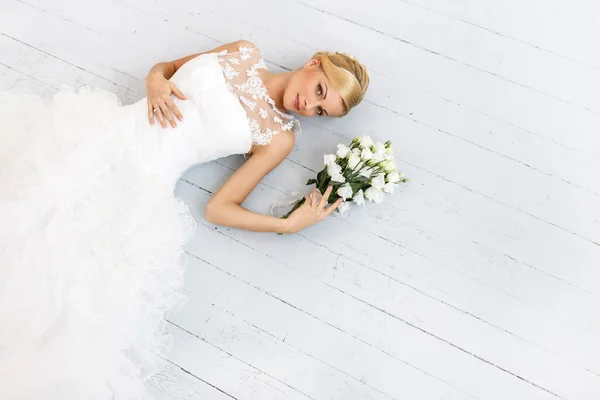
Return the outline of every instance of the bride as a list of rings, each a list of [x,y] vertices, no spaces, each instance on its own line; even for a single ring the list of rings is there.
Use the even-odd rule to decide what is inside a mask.
[[[295,233],[326,218],[339,204],[329,187],[321,199],[315,191],[287,220],[251,212],[240,206],[258,183],[290,153],[301,126],[295,115],[342,117],[361,101],[370,82],[365,67],[352,57],[342,53],[318,52],[302,68],[282,73],[269,73],[254,43],[239,40],[208,51],[153,66],[145,80],[147,97],[124,107],[113,93],[85,86],[77,92],[65,86],[49,100],[30,93],[0,92],[0,392],[3,399],[148,399],[143,383],[164,366],[162,357],[169,346],[163,314],[183,304],[182,279],[185,266],[182,247],[193,235],[196,223],[183,201],[172,194],[176,181],[191,166],[233,154],[251,155],[214,195],[205,210],[205,218],[212,223],[256,231]]]

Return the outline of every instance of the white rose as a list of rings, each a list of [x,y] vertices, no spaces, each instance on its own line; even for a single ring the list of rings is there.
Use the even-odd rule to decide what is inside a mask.
[[[345,184],[338,188],[338,189],[336,193],[345,200],[352,197],[353,193],[353,191],[349,184]]]
[[[348,212],[350,208],[350,204],[347,202],[342,202],[337,208],[336,210],[338,211],[340,215],[343,215]]]
[[[377,163],[381,162],[385,160],[385,153],[375,152],[377,153],[374,153],[373,161],[376,163]]]
[[[337,156],[341,158],[344,158],[349,154],[350,150],[351,149],[343,144],[338,144]]]
[[[376,203],[381,203],[383,200],[385,196],[384,192],[380,190],[378,190],[376,196],[373,201]]]
[[[387,181],[392,183],[396,183],[400,181],[400,179],[399,175],[397,171],[393,171],[387,175]]]
[[[374,145],[375,151],[374,153],[375,155],[376,162],[379,162],[385,159],[386,155],[386,149],[384,143],[380,142],[378,142]]]
[[[327,171],[330,176],[337,175],[335,174],[340,174],[342,170],[341,166],[335,163],[331,164],[328,164],[327,167]]]
[[[377,203],[381,202],[383,200],[384,192],[373,187],[369,187],[364,193],[365,197],[370,200]]]
[[[384,171],[389,173],[392,172],[391,170],[388,172],[389,167],[390,163],[388,160],[383,160],[379,165]]]
[[[361,158],[366,161],[371,160],[374,156],[370,149],[366,148],[362,150],[361,154]]]
[[[381,164],[384,169],[387,173],[390,173],[396,170],[397,170],[397,165],[395,161],[393,160],[388,160],[386,161],[385,161]]]
[[[368,148],[374,144],[372,140],[369,136],[363,135],[359,140],[360,145],[364,150],[364,148]]]
[[[377,176],[372,179],[371,183],[372,187],[373,187],[378,190],[382,190],[384,188],[385,184],[385,178],[384,174],[378,174]]]
[[[335,164],[336,160],[336,155],[332,154],[328,154],[324,155],[324,165],[326,165]]]
[[[357,205],[362,206],[365,204],[365,200],[363,192],[363,190],[361,189],[354,195],[353,200]]]
[[[343,183],[346,181],[344,176],[340,173],[336,173],[331,176],[332,181],[339,182],[339,183]]]
[[[358,164],[359,164],[361,160],[360,157],[353,152],[350,155],[348,163],[348,167],[351,169],[355,169]]]
[[[396,184],[390,182],[384,185],[383,191],[390,194],[393,194],[396,186]]]
[[[370,200],[376,203],[380,203],[384,199],[385,195],[384,192],[373,187],[369,187],[365,192],[365,197]]]

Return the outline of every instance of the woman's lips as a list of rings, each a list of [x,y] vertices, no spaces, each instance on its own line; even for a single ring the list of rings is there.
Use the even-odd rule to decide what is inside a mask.
[[[299,94],[297,94],[297,96],[294,102],[295,109],[296,108],[299,112]]]

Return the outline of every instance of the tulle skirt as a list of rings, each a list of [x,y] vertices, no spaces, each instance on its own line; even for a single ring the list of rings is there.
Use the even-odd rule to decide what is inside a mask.
[[[196,225],[187,206],[173,194],[173,177],[149,173],[135,156],[135,138],[132,122],[114,94],[97,88],[82,87],[78,91],[63,86],[52,99],[44,99],[34,94],[11,92],[0,93],[0,398],[5,399],[129,399],[148,398],[144,388],[146,380],[165,366],[163,356],[171,343],[164,331],[166,311],[175,311],[183,305],[182,278],[186,264],[182,247],[190,240]]]

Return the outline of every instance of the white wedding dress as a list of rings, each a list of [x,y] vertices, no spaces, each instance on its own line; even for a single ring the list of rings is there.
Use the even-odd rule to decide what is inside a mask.
[[[182,249],[197,226],[186,205],[172,193],[176,181],[189,167],[228,155],[247,153],[253,144],[267,144],[277,132],[300,129],[296,119],[279,111],[269,97],[257,70],[266,68],[258,50],[241,46],[238,52],[200,55],[183,65],[170,80],[189,98],[186,102],[172,96],[185,118],[174,128],[161,128],[159,123],[148,124],[146,99],[123,107],[112,92],[84,87],[77,92],[65,86],[50,100],[31,94],[10,92],[0,93],[0,399],[5,400],[29,399],[60,400],[149,398],[144,389],[145,381],[164,366],[163,353],[170,346],[163,317],[183,304],[182,278],[185,267]]]

